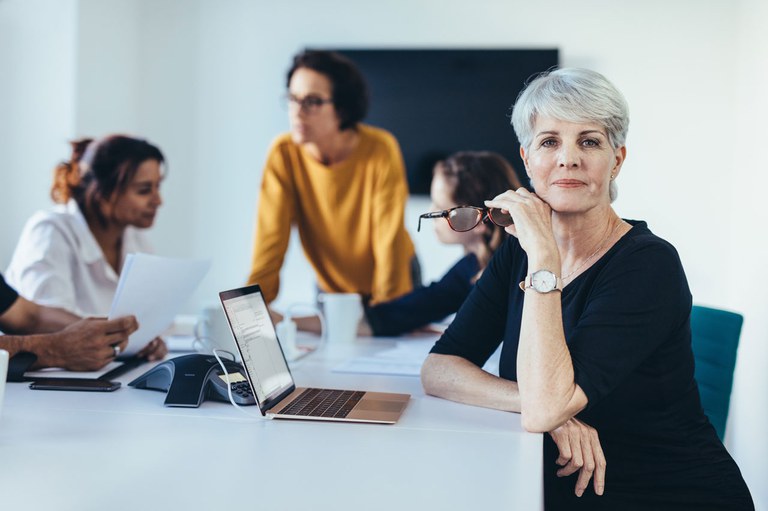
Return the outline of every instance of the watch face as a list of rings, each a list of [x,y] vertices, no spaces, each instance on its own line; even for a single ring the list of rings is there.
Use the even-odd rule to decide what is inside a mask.
[[[552,272],[545,270],[541,270],[534,272],[531,276],[531,287],[536,291],[545,293],[552,291],[556,288],[556,276]]]

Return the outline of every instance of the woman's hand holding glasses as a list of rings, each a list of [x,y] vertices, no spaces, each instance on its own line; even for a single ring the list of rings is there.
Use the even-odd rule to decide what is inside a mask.
[[[517,238],[521,246],[528,256],[531,266],[560,267],[560,255],[554,237],[552,223],[552,209],[548,204],[535,194],[524,188],[520,188],[515,191],[510,190],[503,193],[491,200],[485,201],[486,207],[497,208],[507,212],[515,219],[514,225],[509,226],[506,231]]]

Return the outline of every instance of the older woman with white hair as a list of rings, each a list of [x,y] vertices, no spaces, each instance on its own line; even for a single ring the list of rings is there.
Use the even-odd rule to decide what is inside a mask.
[[[521,413],[523,427],[532,432],[545,432],[543,457],[546,509],[754,509],[750,494],[737,466],[723,446],[703,412],[693,371],[690,324],[692,297],[675,247],[652,233],[644,222],[621,219],[611,206],[626,153],[625,142],[629,124],[628,107],[621,93],[601,74],[584,69],[561,69],[540,75],[527,86],[515,104],[511,120],[521,145],[521,155],[534,192],[522,188],[505,192],[485,204],[509,213],[515,223],[506,228],[513,236],[497,252],[450,327],[433,348],[422,369],[422,382],[427,393],[465,403]],[[481,370],[484,363],[503,341],[498,377]]]

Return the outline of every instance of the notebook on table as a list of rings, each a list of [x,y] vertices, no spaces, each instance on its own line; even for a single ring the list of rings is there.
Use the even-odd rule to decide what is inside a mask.
[[[364,391],[309,388],[297,388],[278,339],[259,285],[253,285],[219,292],[220,299],[242,360],[245,375],[252,389],[262,414],[270,418],[393,424],[399,419],[410,398],[408,394],[374,392]]]

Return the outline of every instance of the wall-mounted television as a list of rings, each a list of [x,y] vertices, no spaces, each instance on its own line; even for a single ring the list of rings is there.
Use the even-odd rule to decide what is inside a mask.
[[[460,150],[491,150],[502,154],[513,164],[523,184],[528,184],[519,154],[519,146],[510,123],[511,107],[520,91],[531,76],[558,65],[558,49],[349,49],[339,48],[340,52],[356,63],[364,74],[370,88],[371,106],[365,122],[387,129],[395,135],[401,146],[407,170],[409,187],[412,194],[428,194],[434,162]]]

